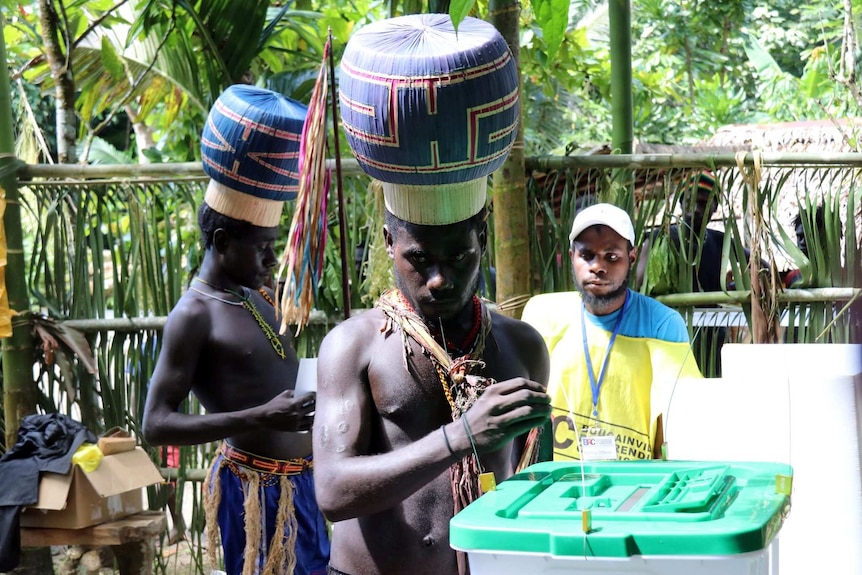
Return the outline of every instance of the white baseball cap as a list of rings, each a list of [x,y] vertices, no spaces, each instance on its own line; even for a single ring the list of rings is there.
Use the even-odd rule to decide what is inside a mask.
[[[576,216],[568,240],[573,241],[586,229],[595,225],[604,225],[609,227],[633,245],[635,241],[635,235],[632,222],[627,212],[616,206],[606,203],[592,205],[580,211]]]

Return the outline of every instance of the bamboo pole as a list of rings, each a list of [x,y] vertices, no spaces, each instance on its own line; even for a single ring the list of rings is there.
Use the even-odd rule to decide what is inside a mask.
[[[41,164],[37,165],[28,165],[22,169],[19,176],[21,180],[72,178],[75,179],[131,179],[153,177],[173,177],[180,176],[205,178],[201,162],[182,162],[184,163],[97,165]],[[364,174],[354,158],[341,159],[341,170],[344,175],[351,176]],[[326,162],[327,169],[336,169],[335,160],[329,158]]]
[[[693,168],[738,167],[734,153],[693,153],[691,154],[631,154],[556,156],[544,156],[527,158],[525,163],[528,170],[558,170],[592,168],[598,169],[617,168],[645,169],[656,168]],[[834,167],[862,167],[862,153],[851,152],[843,153],[771,153],[765,152],[761,154],[761,166],[796,166],[810,168],[827,166]],[[744,161],[744,165],[753,165],[753,155],[747,152]]]
[[[9,306],[13,312],[24,313],[29,312],[29,302],[24,260],[22,224],[16,173],[13,167],[17,162],[12,124],[13,120],[10,85],[6,60],[4,33],[5,19],[0,12],[0,188],[5,189],[6,203],[4,222],[7,246],[6,286]],[[24,416],[34,413],[36,406],[36,388],[33,382],[32,367],[34,352],[34,344],[30,329],[30,324],[20,316],[12,319],[12,336],[2,341],[3,392],[5,424],[5,446],[16,444],[17,431]]]
[[[142,331],[161,331],[164,327],[167,316],[148,316],[144,317],[106,318],[57,320],[62,325],[85,333],[100,332],[107,332],[130,333]],[[306,325],[332,325],[338,322],[341,318],[329,317],[325,312],[318,310],[313,310]],[[354,309],[353,316],[366,310]]]
[[[720,304],[735,304],[750,303],[751,290],[737,290],[739,291],[719,292],[706,292],[669,294],[655,297],[657,300],[671,307],[698,306]],[[800,303],[829,302],[850,300],[862,295],[862,289],[850,287],[835,287],[831,288],[793,289],[779,291],[776,300],[781,303]]]
[[[341,264],[343,313],[344,320],[351,316],[351,297],[348,266],[347,262],[353,259],[348,255],[346,243],[347,239],[347,229],[344,205],[342,165],[339,140],[340,128],[338,109],[338,96],[333,52],[331,48],[332,32],[330,27],[328,31],[328,58],[332,116],[333,128],[333,142],[335,157],[332,162],[335,166],[337,207],[339,231],[339,241],[342,258]],[[358,164],[354,159],[354,163],[358,169]]]
[[[631,154],[633,149],[633,110],[631,44],[631,11],[630,0],[610,0],[608,7],[610,36],[611,86],[612,136],[612,149],[614,153]]]
[[[734,153],[693,153],[689,154],[627,154],[524,157],[526,171],[544,170],[628,168],[632,169],[737,167]],[[23,181],[42,179],[114,179],[161,178],[183,176],[193,178],[205,178],[201,165],[198,161],[168,164],[80,165],[47,164],[25,165],[19,172],[19,179]],[[763,152],[762,157],[762,166],[841,167],[862,168],[862,153],[851,152],[841,153],[773,153]],[[349,176],[364,175],[355,158],[341,158],[342,175]],[[744,160],[745,165],[753,165],[753,156],[748,152]],[[327,159],[327,168],[336,169],[335,159]]]
[[[404,0],[404,5],[403,14],[417,14],[422,13],[424,4],[423,0]]]
[[[59,322],[64,326],[86,333],[99,332],[109,332],[128,333],[149,330],[160,331],[164,326],[167,316],[149,316],[136,318],[112,318],[67,320]],[[671,294],[655,297],[661,302],[671,307],[710,306],[717,304],[730,305],[748,303],[750,299],[750,290],[741,290],[726,292],[706,292]],[[857,297],[862,297],[862,288],[838,288],[790,289],[778,294],[778,301],[782,303],[805,303],[847,301]],[[313,310],[307,325],[334,325],[341,320],[337,317],[330,317],[320,310]],[[356,315],[368,309],[352,309],[352,315]]]
[[[494,239],[494,259],[496,271],[495,299],[502,304],[499,312],[519,319],[527,298],[531,293],[530,244],[528,234],[528,205],[525,172],[523,116],[525,102],[522,98],[519,109],[520,118],[512,149],[502,166],[494,172],[492,188]],[[517,67],[520,72],[519,18],[520,6],[517,0],[490,0],[489,5],[489,19],[507,41]],[[521,302],[513,305],[506,305],[506,302]]]

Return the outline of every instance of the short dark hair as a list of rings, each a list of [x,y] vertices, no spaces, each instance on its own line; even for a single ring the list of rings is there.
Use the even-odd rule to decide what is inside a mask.
[[[420,224],[415,224],[399,218],[386,209],[384,221],[389,230],[390,234],[395,237],[400,230],[409,230],[422,225]],[[487,229],[487,218],[488,214],[487,210],[484,206],[477,214],[466,220],[447,225],[458,225],[466,223],[471,230],[475,230],[478,236]]]
[[[816,230],[821,231],[825,226],[826,209],[824,204],[820,204],[813,208],[814,214],[813,223]],[[792,221],[793,226],[796,227],[802,224],[803,220],[812,210],[806,207],[801,207]]]
[[[246,236],[259,227],[245,221],[235,219],[220,213],[211,208],[206,202],[202,202],[198,212],[198,224],[201,235],[201,240],[206,250],[213,246],[213,238],[214,232],[218,229],[224,229],[230,236],[238,238]]]

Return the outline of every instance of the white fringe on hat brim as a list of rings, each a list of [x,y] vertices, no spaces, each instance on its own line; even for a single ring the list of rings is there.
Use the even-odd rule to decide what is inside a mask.
[[[486,203],[487,177],[482,178],[465,182],[436,185],[397,184],[382,182],[385,205],[390,212],[401,220],[420,225],[447,225],[466,220],[480,212]]]
[[[284,202],[262,198],[246,193],[237,191],[210,179],[205,195],[205,201],[212,209],[221,214],[234,219],[248,222],[259,227],[275,227],[280,224]]]

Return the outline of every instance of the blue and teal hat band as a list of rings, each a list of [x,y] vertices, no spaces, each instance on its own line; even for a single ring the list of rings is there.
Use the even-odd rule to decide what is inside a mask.
[[[455,186],[472,197],[460,196],[457,192],[435,205],[449,213],[441,219],[468,218],[484,205],[485,184],[463,185],[479,179],[484,180],[505,161],[515,138],[519,114],[518,69],[505,41],[490,23],[467,17],[460,25],[456,34],[448,14],[410,15],[376,22],[361,29],[348,42],[341,64],[340,82],[341,115],[349,144],[364,172],[383,182],[388,208],[400,186],[410,190],[409,195],[418,199],[424,185],[431,194],[441,186]],[[447,223],[428,211],[435,201],[424,197],[421,223]]]
[[[204,171],[211,179],[205,200],[214,209],[231,217],[266,226],[278,224],[283,202],[294,199],[298,190],[298,165],[301,135],[307,111],[307,107],[272,91],[248,85],[232,85],[221,94],[211,109],[202,135],[201,146]]]

